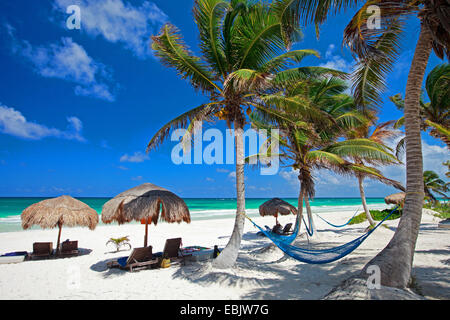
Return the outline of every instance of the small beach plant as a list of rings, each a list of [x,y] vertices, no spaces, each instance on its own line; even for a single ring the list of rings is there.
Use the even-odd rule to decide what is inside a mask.
[[[129,242],[129,236],[123,236],[125,237],[115,238],[111,238],[107,241],[106,245],[107,245],[111,244],[115,246],[116,250],[116,252],[119,252],[121,247],[128,247],[128,250],[131,250],[131,245]]]

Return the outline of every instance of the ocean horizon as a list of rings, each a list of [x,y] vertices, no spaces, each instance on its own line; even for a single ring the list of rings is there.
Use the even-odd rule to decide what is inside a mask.
[[[192,220],[203,220],[232,218],[235,216],[236,204],[236,198],[183,198],[187,205],[190,211]],[[52,197],[0,197],[0,232],[10,232],[22,230],[20,215],[24,209],[34,203],[47,199]],[[325,214],[332,212],[350,211],[354,212],[363,210],[360,198],[352,197],[344,198],[318,197],[311,201],[312,212]],[[79,200],[85,203],[101,214],[103,204],[113,197],[75,197]],[[258,207],[270,198],[246,198],[246,211],[248,215],[254,217],[259,216]],[[367,202],[370,209],[382,209],[387,207],[383,198],[366,198]],[[281,198],[284,200],[297,207],[298,198]],[[40,227],[32,227],[38,229]]]

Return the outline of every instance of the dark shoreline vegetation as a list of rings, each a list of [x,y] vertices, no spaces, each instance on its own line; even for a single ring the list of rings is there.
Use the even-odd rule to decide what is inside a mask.
[[[379,221],[383,220],[386,216],[390,214],[393,209],[391,208],[389,209],[385,209],[381,211],[379,210],[370,210],[371,215],[372,217],[375,221]],[[365,212],[362,212],[349,221],[349,225],[358,224],[363,222],[367,220],[367,218]],[[392,213],[392,215],[386,220],[394,220],[400,218],[402,214],[402,209],[397,209],[397,210]]]
[[[424,204],[423,208],[432,210],[438,213],[435,216],[439,218],[444,219],[450,218],[450,204],[447,202],[438,202],[434,204],[430,203]],[[372,218],[376,221],[380,221],[384,219],[392,210],[392,209],[385,209],[381,211],[379,210],[370,210]],[[362,223],[367,220],[366,216],[364,211],[353,218],[349,223],[349,225],[357,224]],[[394,220],[400,218],[402,214],[402,209],[398,209],[386,220]]]

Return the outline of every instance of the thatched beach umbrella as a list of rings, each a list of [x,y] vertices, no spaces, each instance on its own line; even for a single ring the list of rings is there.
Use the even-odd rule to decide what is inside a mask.
[[[278,225],[278,214],[285,215],[293,214],[297,214],[297,210],[296,207],[281,199],[277,198],[273,198],[273,199],[267,201],[262,204],[259,208],[259,212],[261,216],[269,216],[267,215],[273,216],[276,218],[276,222]]]
[[[190,223],[190,215],[188,207],[182,199],[173,193],[163,188],[150,183],[145,183],[123,192],[118,195],[104,204],[102,210],[101,218],[104,223],[109,223],[116,221],[120,224],[133,221],[140,221],[145,224],[145,230],[144,247],[147,247],[148,231],[148,224],[154,223],[156,225],[159,218],[167,222],[171,223],[175,222],[179,223],[183,221]]]
[[[59,227],[57,246],[58,251],[60,248],[60,242],[61,230],[63,225],[71,227],[76,226],[87,226],[89,229],[94,230],[99,220],[97,212],[86,204],[78,200],[66,195],[41,201],[26,208],[21,214],[22,226],[25,230],[29,228],[33,225],[39,225],[42,229]]]
[[[402,205],[404,203],[405,197],[406,194],[404,192],[400,192],[400,193],[391,194],[391,195],[385,197],[384,200],[386,204]]]

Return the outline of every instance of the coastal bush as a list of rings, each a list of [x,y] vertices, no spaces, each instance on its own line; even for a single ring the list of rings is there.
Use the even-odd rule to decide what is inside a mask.
[[[380,221],[384,219],[385,217],[391,213],[392,209],[385,209],[381,211],[379,210],[370,210],[370,213],[372,217],[375,221]],[[363,222],[367,220],[366,216],[364,212],[363,212],[353,218],[349,223],[350,225],[354,224],[358,224]],[[394,220],[400,218],[402,213],[402,209],[398,209],[386,220]]]
[[[430,209],[437,212],[438,214],[435,216],[442,219],[445,219],[450,218],[450,203],[446,202],[439,202],[435,203],[426,203],[424,206],[424,208]]]

